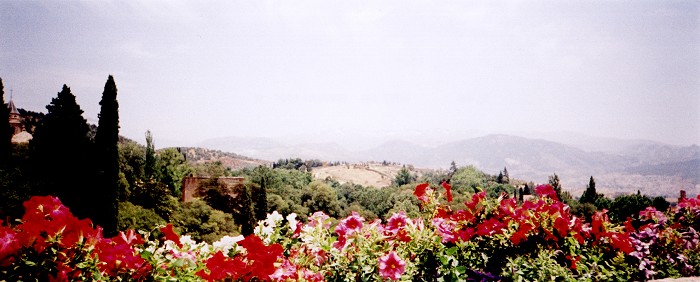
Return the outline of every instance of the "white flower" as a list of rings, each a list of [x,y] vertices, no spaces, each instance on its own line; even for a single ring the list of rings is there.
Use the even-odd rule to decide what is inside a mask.
[[[298,221],[296,219],[297,215],[294,213],[290,213],[286,218],[288,222],[290,228],[293,234],[296,231],[297,227],[297,223]]]
[[[273,211],[273,213],[267,215],[265,222],[267,225],[273,228],[277,226],[277,224],[283,220],[284,219],[283,216],[276,211]]]
[[[197,243],[193,240],[192,240],[190,235],[182,235],[180,238],[180,242],[183,246],[184,247],[188,249],[191,249],[197,245]]]
[[[212,245],[214,250],[217,251],[222,251],[225,255],[226,253],[227,256],[231,249],[234,249],[238,247],[237,242],[241,241],[245,238],[241,235],[233,237],[227,235],[223,237],[218,241],[214,242]]]

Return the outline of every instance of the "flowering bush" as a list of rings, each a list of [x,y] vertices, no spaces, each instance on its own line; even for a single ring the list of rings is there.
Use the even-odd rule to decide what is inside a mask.
[[[255,234],[250,236],[224,237],[210,245],[175,233],[171,225],[160,226],[157,239],[150,232],[129,230],[111,238],[103,238],[100,227],[94,227],[88,219],[79,220],[55,197],[34,197],[25,203],[25,215],[17,225],[0,222],[0,280],[15,281],[37,280],[42,281],[111,280],[160,281],[370,281],[393,280],[405,281],[462,280],[548,280],[554,277],[564,280],[646,280],[656,278],[698,275],[700,260],[699,252],[700,198],[687,200],[664,214],[650,207],[640,213],[637,220],[616,226],[609,221],[605,210],[597,212],[589,223],[571,214],[568,206],[559,201],[551,186],[545,185],[534,189],[540,197],[521,203],[505,194],[491,199],[484,192],[474,193],[461,210],[452,210],[448,204],[452,201],[451,186],[446,183],[432,187],[428,183],[418,185],[414,193],[420,202],[421,217],[410,218],[403,212],[394,213],[386,222],[376,220],[369,222],[354,211],[349,217],[336,220],[321,212],[313,213],[304,224],[295,214],[283,215],[273,212],[255,228]]]

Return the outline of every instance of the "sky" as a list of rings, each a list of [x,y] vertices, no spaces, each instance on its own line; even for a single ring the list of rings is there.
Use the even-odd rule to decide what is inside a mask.
[[[96,123],[101,95],[108,75],[113,74],[119,91],[121,134],[143,143],[145,131],[152,130],[157,146],[189,146],[210,138],[233,136],[284,138],[301,142],[358,142],[428,134],[437,140],[477,134],[517,132],[572,132],[601,137],[650,140],[679,145],[700,144],[700,1],[685,1],[269,1],[0,1],[0,76],[5,84],[6,101],[11,88],[16,106],[42,113],[65,83],[72,89],[89,122]]]

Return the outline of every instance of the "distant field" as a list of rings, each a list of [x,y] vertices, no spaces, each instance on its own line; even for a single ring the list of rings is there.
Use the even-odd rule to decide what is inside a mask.
[[[384,187],[390,186],[397,173],[402,167],[401,165],[384,165],[380,163],[356,163],[358,164],[353,164],[333,166],[317,167],[312,170],[312,174],[315,179],[325,179],[329,177],[341,183],[352,183],[365,186]],[[415,170],[413,173],[417,173]]]

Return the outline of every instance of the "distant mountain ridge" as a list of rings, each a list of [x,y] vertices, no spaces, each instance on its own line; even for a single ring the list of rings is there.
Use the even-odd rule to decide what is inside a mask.
[[[399,140],[388,141],[371,149],[360,151],[349,151],[338,145],[331,143],[315,144],[287,145],[269,138],[221,138],[204,141],[199,146],[227,151],[256,158],[272,161],[282,158],[298,157],[305,159],[319,159],[325,161],[385,161],[398,162],[428,168],[447,168],[453,160],[459,165],[474,165],[487,173],[496,174],[506,166],[512,177],[543,183],[547,181],[547,176],[557,173],[565,186],[576,195],[580,195],[587,184],[589,176],[594,176],[599,190],[614,194],[641,191],[651,195],[675,196],[680,189],[685,189],[690,194],[698,194],[700,187],[697,172],[700,168],[700,146],[677,146],[648,141],[633,140],[626,143],[617,139],[609,151],[590,151],[574,146],[552,141],[501,134],[495,134],[451,142],[433,147],[418,145],[409,141]],[[604,147],[601,142],[595,146]]]

